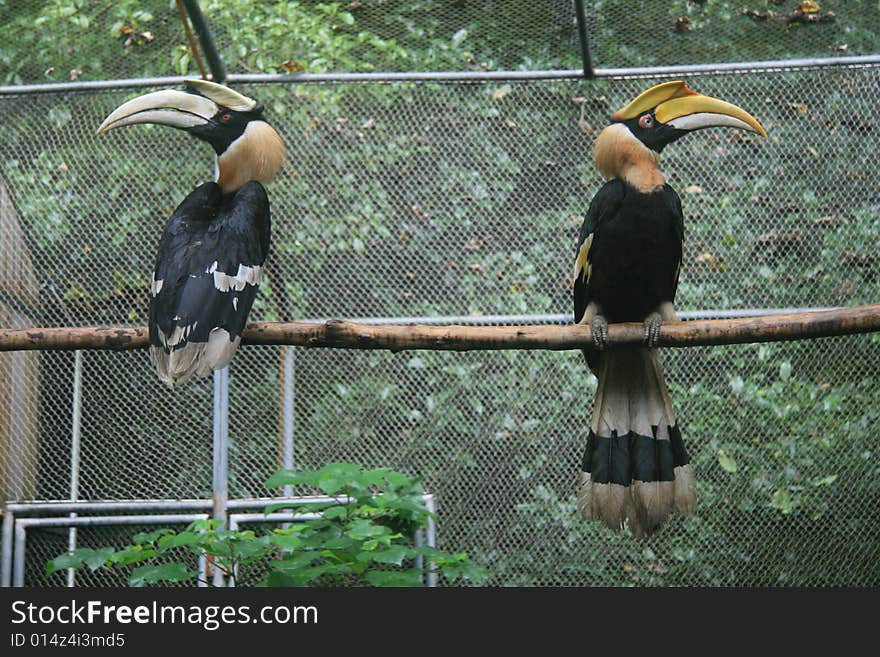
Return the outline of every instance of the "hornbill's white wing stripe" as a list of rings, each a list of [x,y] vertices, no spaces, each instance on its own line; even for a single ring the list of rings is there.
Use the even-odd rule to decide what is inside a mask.
[[[227,292],[231,290],[240,291],[248,284],[256,286],[261,282],[262,272],[262,267],[258,265],[250,266],[240,264],[235,275],[231,275],[217,270],[217,264],[216,260],[211,267],[205,272],[213,274],[214,282],[214,287],[221,292]]]
[[[152,296],[155,297],[158,295],[162,288],[164,281],[163,279],[156,280],[155,273],[151,281],[150,290]]]

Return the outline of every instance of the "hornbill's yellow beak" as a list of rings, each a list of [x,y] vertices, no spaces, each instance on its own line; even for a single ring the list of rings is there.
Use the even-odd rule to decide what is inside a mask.
[[[187,91],[163,90],[149,93],[126,102],[115,110],[106,118],[98,129],[98,135],[121,126],[145,123],[159,124],[187,130],[207,126],[216,122],[216,117],[226,110],[232,110],[238,112],[253,112],[262,109],[256,101],[219,84],[204,80],[185,80]]]
[[[650,114],[654,122],[676,132],[675,138],[686,132],[716,126],[729,126],[754,132],[766,137],[766,132],[762,125],[750,114],[736,105],[694,92],[684,81],[674,81],[660,84],[648,89],[627,105],[616,112],[611,117],[612,121],[625,123],[640,119],[643,115]]]

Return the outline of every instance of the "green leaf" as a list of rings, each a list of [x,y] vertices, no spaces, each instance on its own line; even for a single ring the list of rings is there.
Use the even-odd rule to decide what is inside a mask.
[[[298,570],[310,565],[322,556],[316,552],[295,552],[287,555],[281,560],[273,562],[273,567],[282,570]]]
[[[367,553],[372,561],[386,564],[401,565],[403,559],[412,556],[413,552],[409,549],[403,546],[398,545],[394,545],[386,549],[370,553]]]
[[[115,549],[111,547],[101,548],[102,549],[79,548],[70,552],[63,554],[48,562],[46,568],[47,575],[51,575],[59,570],[71,568],[77,569],[87,565],[93,572],[105,565],[114,553]]]
[[[190,580],[196,576],[196,572],[188,570],[184,564],[175,562],[156,565],[147,565],[136,568],[129,577],[129,585],[137,587],[162,581],[170,581],[174,582]]]
[[[720,465],[725,472],[731,473],[735,473],[739,470],[736,461],[723,450],[719,449],[717,453],[717,458]]]
[[[403,572],[397,571],[389,571],[375,570],[366,573],[365,578],[368,584],[377,587],[413,587],[422,586],[421,578],[421,570],[414,568]]]
[[[155,557],[157,553],[154,548],[150,546],[135,545],[129,546],[117,552],[111,556],[109,561],[116,565],[129,565],[143,561]]]
[[[814,486],[820,486],[829,485],[835,482],[838,478],[838,474],[833,474],[825,477],[821,479],[814,481]]]
[[[460,579],[478,584],[484,583],[488,576],[488,571],[481,566],[469,561],[461,561],[461,562],[445,565],[441,568],[444,576],[448,579],[453,580]]]
[[[359,518],[351,522],[346,532],[348,536],[354,539],[360,540],[383,536],[391,533],[390,529],[384,526],[377,524],[370,520]]]
[[[234,548],[234,556],[249,560],[264,554],[269,550],[274,550],[269,535],[256,538],[237,540],[233,542]]]
[[[59,556],[47,563],[46,570],[47,577],[60,570],[71,568],[75,569],[81,567],[83,564],[82,558],[71,552]]]
[[[115,548],[111,547],[106,547],[100,549],[89,551],[92,553],[84,555],[83,562],[93,571],[102,568],[115,551]]]
[[[788,490],[784,488],[780,488],[773,493],[770,504],[773,508],[779,509],[784,514],[788,514],[792,512],[797,505],[796,501],[791,496]]]
[[[174,534],[174,531],[168,528],[162,528],[149,532],[144,532],[136,534],[132,539],[132,543],[152,543],[164,536]]]
[[[158,545],[161,550],[168,550],[178,547],[195,545],[207,539],[205,533],[189,532],[183,532],[179,534],[164,536],[159,539]]]

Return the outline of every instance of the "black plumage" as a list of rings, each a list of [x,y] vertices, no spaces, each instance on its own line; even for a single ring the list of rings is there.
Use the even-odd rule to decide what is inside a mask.
[[[598,303],[608,322],[627,322],[642,321],[664,302],[673,302],[676,294],[683,250],[684,226],[680,197],[667,183],[661,189],[644,192],[617,178],[605,183],[593,198],[580,231],[577,250],[578,255],[588,239],[590,243],[584,254],[586,267],[577,267],[573,288],[575,322],[581,321],[590,302]],[[584,353],[592,369],[596,370],[596,351]]]
[[[175,351],[185,358],[191,358],[184,350],[192,342],[198,352],[213,338],[219,342],[218,351],[238,343],[256,295],[270,243],[270,208],[265,188],[258,182],[252,181],[233,193],[224,193],[215,182],[204,183],[186,197],[168,220],[159,246],[152,286],[149,313],[150,345],[170,357]],[[162,368],[154,356],[154,365]]]

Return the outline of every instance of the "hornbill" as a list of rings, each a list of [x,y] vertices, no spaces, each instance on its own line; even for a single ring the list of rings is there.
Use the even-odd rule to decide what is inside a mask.
[[[186,91],[161,90],[135,98],[115,109],[99,127],[98,134],[123,126],[144,123],[159,124],[181,129],[212,146],[216,154],[215,182],[205,182],[188,195],[168,219],[160,242],[150,289],[149,318],[150,359],[160,379],[171,385],[188,381],[193,375],[204,376],[227,365],[236,351],[259,285],[270,242],[270,208],[263,184],[272,180],[282,168],[286,158],[285,145],[276,131],[264,120],[262,104],[220,84],[202,80],[186,80]]]
[[[682,261],[684,226],[680,198],[657,169],[662,149],[689,132],[715,126],[729,126],[767,135],[760,122],[739,107],[695,92],[682,81],[657,84],[611,116],[611,123],[600,132],[594,143],[595,165],[607,181],[593,198],[579,233],[573,290],[575,322],[590,325],[595,349],[583,351],[588,365],[598,378],[591,423],[580,474],[578,507],[583,519],[601,521],[614,530],[627,524],[637,537],[656,531],[673,509],[684,516],[692,512],[696,503],[694,475],[675,418],[656,349],[661,321],[678,321],[673,305]],[[609,322],[644,322],[645,347],[606,348]]]

